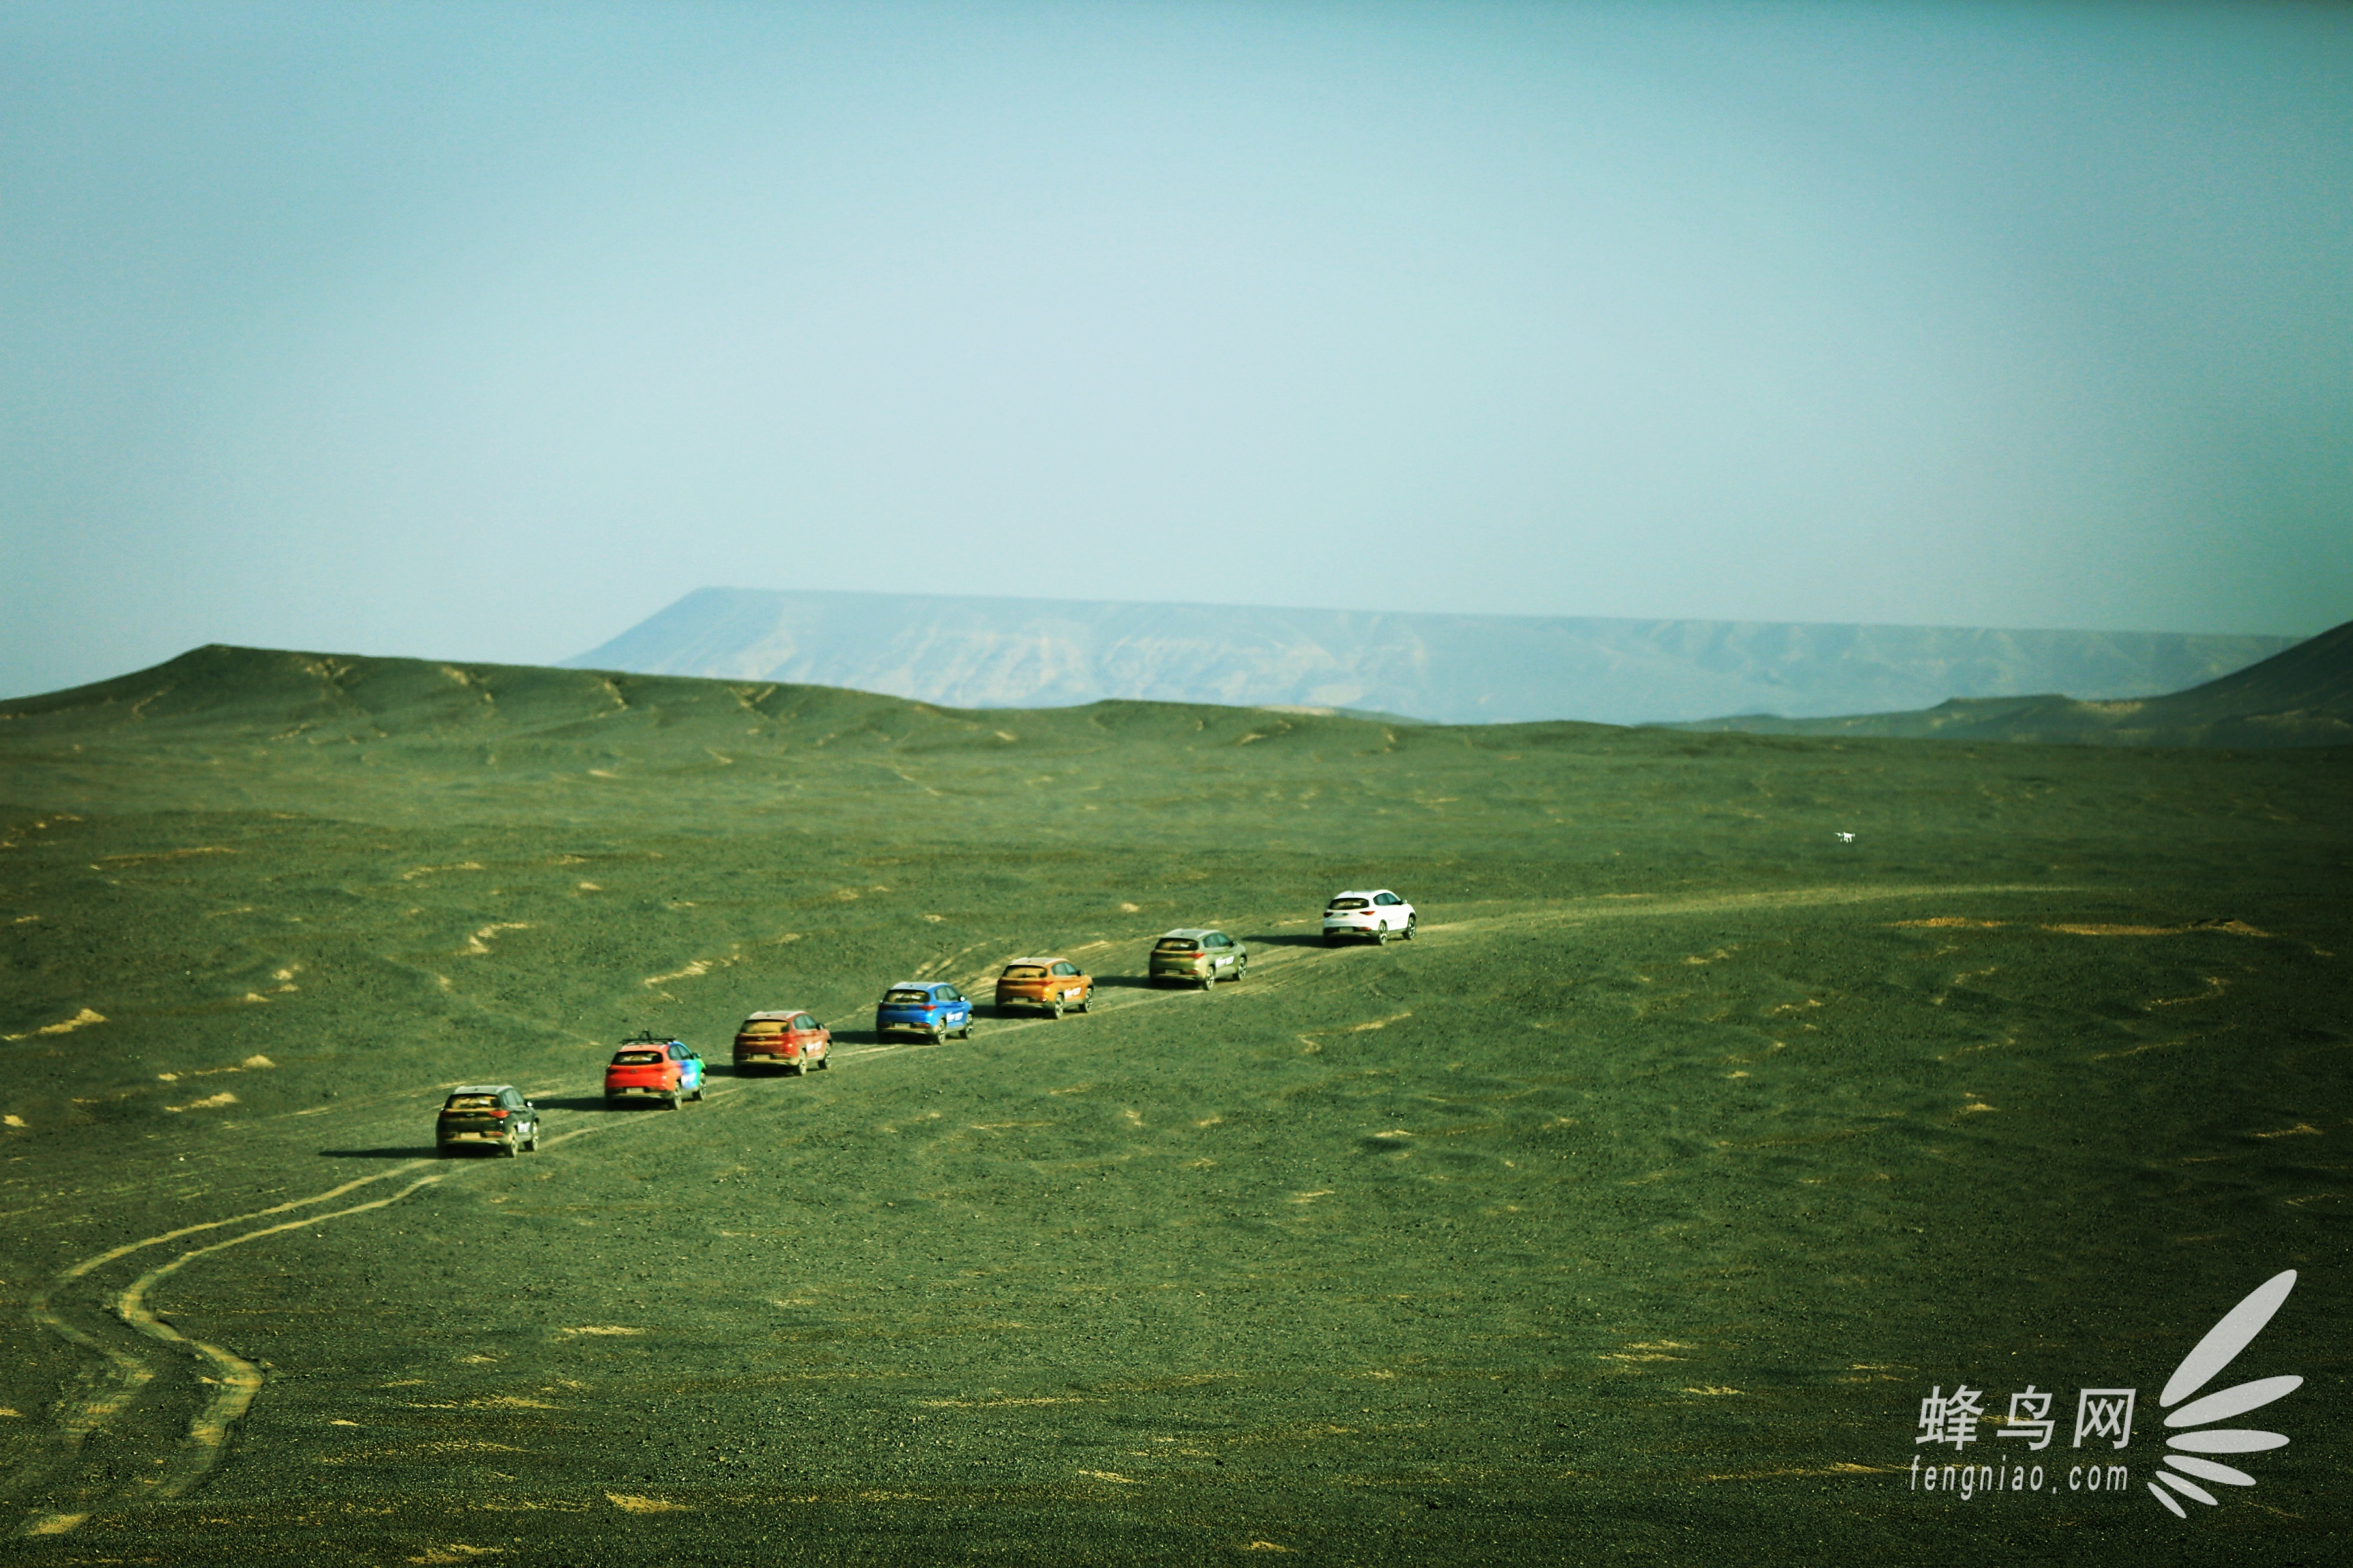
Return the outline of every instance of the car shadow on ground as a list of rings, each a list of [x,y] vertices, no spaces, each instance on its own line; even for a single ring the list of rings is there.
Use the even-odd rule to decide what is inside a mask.
[[[535,1097],[533,1106],[543,1112],[552,1110],[598,1112],[621,1109],[635,1100],[649,1104],[662,1103],[650,1096],[634,1096],[621,1100],[608,1101],[601,1093],[575,1095]]]
[[[1287,934],[1247,935],[1242,940],[1248,944],[1254,947],[1283,948],[1299,947],[1319,948],[1324,945],[1324,939],[1320,935]]]
[[[1146,976],[1095,976],[1094,984],[1097,989],[1133,989],[1146,990],[1155,988],[1155,982]]]
[[[411,1159],[434,1157],[438,1152],[436,1143],[408,1146],[386,1146],[363,1149],[343,1148],[319,1150],[320,1157],[342,1159]]]

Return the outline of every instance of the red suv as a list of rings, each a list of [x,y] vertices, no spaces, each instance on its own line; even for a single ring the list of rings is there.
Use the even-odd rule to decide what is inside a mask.
[[[754,1012],[740,1025],[733,1041],[733,1060],[738,1070],[754,1066],[773,1067],[798,1074],[828,1067],[831,1034],[807,1013],[790,1010]]]
[[[623,1042],[606,1069],[604,1090],[608,1106],[637,1096],[654,1098],[674,1110],[684,1100],[702,1100],[704,1088],[704,1065],[700,1056],[680,1042],[644,1034]]]

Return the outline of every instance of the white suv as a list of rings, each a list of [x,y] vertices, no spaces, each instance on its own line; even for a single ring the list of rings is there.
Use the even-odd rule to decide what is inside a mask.
[[[1415,933],[1416,916],[1412,906],[1389,889],[1356,889],[1338,892],[1329,900],[1323,915],[1323,936],[1327,944],[1356,937],[1369,937],[1377,942],[1386,942],[1396,935],[1410,941]]]

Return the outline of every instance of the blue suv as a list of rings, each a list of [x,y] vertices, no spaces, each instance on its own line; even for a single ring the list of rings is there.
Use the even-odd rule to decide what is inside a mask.
[[[906,1032],[922,1035],[937,1043],[952,1033],[967,1039],[971,1033],[973,1004],[954,986],[946,983],[911,981],[891,986],[878,1004],[875,1028],[878,1038]]]

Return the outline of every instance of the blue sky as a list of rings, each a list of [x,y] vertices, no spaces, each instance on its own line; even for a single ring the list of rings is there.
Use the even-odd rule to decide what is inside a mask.
[[[582,651],[698,585],[845,588],[1566,615],[2309,634],[2353,615],[2353,12],[2317,6],[292,5],[0,5],[0,689],[22,693],[123,672],[206,641],[543,663]]]

